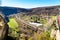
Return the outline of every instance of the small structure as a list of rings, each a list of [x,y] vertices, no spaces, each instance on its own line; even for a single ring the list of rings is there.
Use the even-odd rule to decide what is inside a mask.
[[[32,25],[37,26],[37,27],[43,25],[40,23],[28,22]]]

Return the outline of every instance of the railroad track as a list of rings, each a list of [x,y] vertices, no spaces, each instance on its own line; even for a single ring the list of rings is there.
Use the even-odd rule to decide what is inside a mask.
[[[30,30],[34,30],[34,31],[38,30],[43,31],[43,29],[37,27],[28,23],[25,21],[21,19],[20,20],[20,16],[19,19],[16,15],[15,17],[19,25],[22,24],[20,25],[24,25],[24,27],[26,27],[30,29]]]

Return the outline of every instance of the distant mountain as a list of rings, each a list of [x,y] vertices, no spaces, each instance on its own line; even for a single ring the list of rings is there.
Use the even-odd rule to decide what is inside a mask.
[[[39,15],[48,15],[46,14],[51,15],[58,15],[59,14],[59,10],[60,6],[56,6],[44,7],[40,7],[28,9],[23,8],[19,8],[15,7],[17,8],[13,7],[4,7],[0,6],[0,12],[1,12],[6,16],[13,14],[16,14],[22,12],[26,12],[27,15],[36,15],[34,14]]]
[[[59,10],[60,6],[52,6],[48,7],[39,7],[30,9],[30,13],[27,14],[30,15],[36,15],[34,14],[39,15],[44,15],[44,16],[48,14],[49,15],[58,15],[60,10],[60,8]]]
[[[16,14],[22,12],[28,12],[28,9],[21,8],[9,7],[4,7],[0,6],[0,12],[1,12],[6,16],[10,15],[11,14]]]

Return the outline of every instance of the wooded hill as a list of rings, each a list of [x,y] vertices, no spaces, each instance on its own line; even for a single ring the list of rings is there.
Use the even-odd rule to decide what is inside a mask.
[[[24,13],[28,15],[36,14],[37,15],[58,15],[59,14],[59,10],[60,6],[56,6],[44,7],[40,7],[28,9],[23,8],[11,7],[4,7],[0,6],[0,12],[1,12],[6,16],[10,15],[11,14],[15,14],[23,12]]]

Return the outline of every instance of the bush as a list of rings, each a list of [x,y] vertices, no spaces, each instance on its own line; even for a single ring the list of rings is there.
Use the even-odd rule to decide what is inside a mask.
[[[42,24],[46,24],[47,22],[48,21],[42,18],[40,18],[40,21]]]
[[[38,33],[34,33],[34,36],[29,38],[29,40],[55,40],[55,38],[51,38],[50,35],[50,31],[45,31],[47,32],[43,32],[39,34]]]

